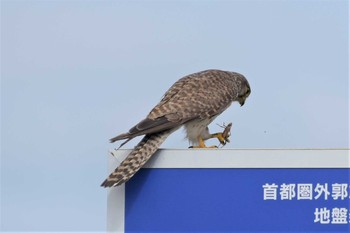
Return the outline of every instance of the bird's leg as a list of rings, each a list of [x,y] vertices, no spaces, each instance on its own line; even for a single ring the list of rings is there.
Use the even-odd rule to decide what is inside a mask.
[[[210,138],[217,138],[219,140],[220,144],[224,146],[225,144],[226,146],[226,143],[230,142],[229,138],[231,134],[231,131],[232,123],[230,123],[225,127],[225,126],[222,126],[226,128],[224,130],[224,131],[219,133],[215,133],[210,135]]]
[[[199,137],[199,147],[197,148],[217,148],[217,146],[206,146],[204,142],[203,138]]]
[[[199,137],[198,140],[198,146],[191,146],[188,148],[217,148],[217,146],[209,146],[209,147],[205,145],[204,141],[202,137]]]
[[[232,123],[229,123],[227,126],[223,125],[222,128],[225,128],[223,132],[216,133],[212,134],[209,134],[209,136],[205,136],[205,139],[204,139],[201,137],[198,138],[198,146],[191,146],[188,148],[219,148],[216,146],[209,146],[209,147],[205,145],[204,140],[206,140],[213,138],[217,138],[222,146],[226,145],[226,143],[230,142],[229,138],[231,134],[231,131]]]

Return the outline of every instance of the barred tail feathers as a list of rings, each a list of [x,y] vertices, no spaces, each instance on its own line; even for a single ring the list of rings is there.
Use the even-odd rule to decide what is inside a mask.
[[[103,187],[108,187],[117,186],[122,184],[129,180],[151,157],[155,153],[159,147],[172,132],[173,131],[163,131],[163,132],[146,135],[137,145],[134,149],[118,167],[109,176],[101,185]]]

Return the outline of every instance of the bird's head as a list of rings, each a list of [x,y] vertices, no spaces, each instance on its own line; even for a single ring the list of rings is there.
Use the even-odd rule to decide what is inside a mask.
[[[242,77],[240,85],[240,91],[239,91],[237,99],[241,106],[243,106],[246,100],[250,94],[251,93],[251,89],[249,84],[246,78],[242,75]]]

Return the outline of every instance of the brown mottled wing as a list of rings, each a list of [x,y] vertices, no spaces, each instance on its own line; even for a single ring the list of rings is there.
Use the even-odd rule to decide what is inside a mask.
[[[127,139],[131,139],[137,136],[159,132],[176,127],[178,124],[177,122],[173,122],[168,120],[165,116],[154,119],[155,120],[147,118],[143,120],[135,126],[129,130],[129,132],[117,136],[111,139],[110,138],[110,142],[114,142],[120,140]]]
[[[137,136],[141,135],[154,133],[178,127],[189,121],[199,118],[203,119],[218,115],[226,109],[237,96],[237,87],[233,87],[237,83],[232,80],[236,77],[234,73],[214,70],[209,70],[189,75],[177,81],[165,94],[160,103],[153,108],[147,117],[135,126],[130,129],[128,133],[122,134],[110,139],[111,142],[124,139],[131,139]]]
[[[171,120],[168,116],[176,115],[179,122],[183,123],[198,118],[205,119],[219,114],[227,108],[235,100],[238,95],[238,86],[236,78],[237,78],[239,74],[215,70],[209,70],[187,76],[181,79],[174,84],[165,95],[161,102],[149,113],[148,118],[152,119],[156,119],[164,116]]]
[[[159,132],[173,128],[178,126],[182,124],[180,117],[175,111],[164,111],[163,113],[159,112],[166,109],[161,109],[161,106],[165,104],[171,100],[183,87],[187,82],[186,80],[180,80],[173,84],[171,88],[166,92],[164,96],[160,102],[157,106],[153,108],[147,117],[132,128],[130,129],[128,133],[121,134],[111,139],[110,138],[110,142],[114,142],[120,140],[127,139],[131,139],[137,136]],[[156,116],[154,116],[156,111],[159,114]]]

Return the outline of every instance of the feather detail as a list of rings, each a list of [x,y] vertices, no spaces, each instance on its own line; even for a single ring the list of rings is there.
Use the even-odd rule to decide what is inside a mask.
[[[123,143],[120,147],[122,146],[135,137],[142,135],[144,135],[156,133],[164,131],[176,127],[181,124],[175,116],[175,114],[169,114],[169,116],[164,116],[153,120],[153,119],[146,118],[130,129],[128,133],[124,133],[110,139],[111,144],[112,143],[116,141],[121,140],[128,139],[127,141]]]
[[[147,134],[138,144],[133,150],[119,166],[109,176],[101,185],[103,187],[111,187],[120,185],[124,183],[130,179],[151,157],[158,149],[159,147],[165,140],[174,130],[169,130],[161,132],[152,134]]]

